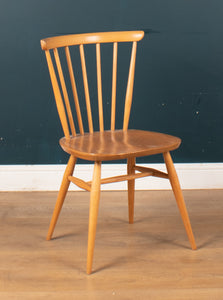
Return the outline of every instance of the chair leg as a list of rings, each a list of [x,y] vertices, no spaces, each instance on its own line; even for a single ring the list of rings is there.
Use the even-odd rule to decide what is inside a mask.
[[[57,198],[56,204],[54,209],[53,216],[52,216],[48,232],[47,237],[46,239],[49,240],[51,239],[52,235],[58,219],[66,194],[70,184],[70,181],[68,180],[68,176],[70,176],[73,174],[74,168],[76,162],[76,158],[72,156],[71,155],[66,168],[64,174],[60,188]]]
[[[191,226],[189,218],[184,200],[182,192],[178,178],[173,162],[171,156],[169,152],[165,152],[167,153],[163,153],[164,159],[166,165],[169,178],[176,200],[182,219],[186,230],[186,232],[192,248],[194,250],[197,248]]]
[[[93,260],[94,250],[96,231],[98,213],[100,197],[100,191],[101,171],[101,162],[95,162],[93,176],[91,188],[90,199],[89,219],[88,240],[87,264],[87,274],[91,274],[92,270],[92,266]]]
[[[133,224],[134,220],[134,203],[135,185],[135,181],[134,179],[132,180],[128,180],[128,203],[129,219],[129,223],[132,224]],[[134,174],[135,172],[134,168],[135,164],[135,158],[133,157],[134,158],[129,158],[127,164],[127,171],[128,175]]]

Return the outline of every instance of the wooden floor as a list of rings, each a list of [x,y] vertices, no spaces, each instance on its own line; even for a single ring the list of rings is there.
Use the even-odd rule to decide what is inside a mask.
[[[223,190],[207,190],[205,191],[185,191],[184,194],[196,240],[198,248],[197,252],[191,250],[172,193],[168,191],[150,191],[136,192],[135,224],[129,225],[127,221],[127,192],[103,192],[101,197],[95,253],[93,268],[94,273],[89,276],[85,274],[86,264],[87,234],[89,192],[69,192],[56,228],[53,240],[46,242],[45,238],[55,201],[56,193],[39,193],[35,192],[19,193],[0,193],[0,236],[0,299],[46,299],[50,300],[59,299],[107,299],[181,299],[223,299]]]

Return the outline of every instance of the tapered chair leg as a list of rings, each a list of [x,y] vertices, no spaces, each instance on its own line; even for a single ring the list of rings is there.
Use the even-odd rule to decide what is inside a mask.
[[[97,221],[98,213],[100,198],[100,193],[101,173],[101,162],[95,162],[92,181],[90,198],[89,219],[88,240],[87,264],[87,274],[91,274],[92,270],[93,257],[94,253],[95,238],[96,234]]]
[[[70,184],[70,181],[68,180],[68,176],[70,176],[73,174],[74,168],[76,162],[76,158],[72,156],[71,155],[66,168],[64,174],[60,188],[57,199],[53,214],[51,220],[47,236],[47,240],[50,240],[51,238],[58,219],[66,194]]]
[[[129,219],[129,223],[132,224],[133,224],[134,220],[134,203],[135,185],[135,181],[134,179],[132,180],[128,180],[128,203]],[[127,171],[128,175],[134,174],[135,172],[134,168],[135,164],[135,158],[133,157],[134,158],[129,158],[127,164]]]
[[[176,200],[182,219],[184,224],[189,241],[193,250],[197,249],[191,226],[188,214],[184,200],[182,192],[178,178],[173,162],[171,156],[169,152],[165,152],[167,153],[163,153],[164,159],[166,165],[169,178]]]

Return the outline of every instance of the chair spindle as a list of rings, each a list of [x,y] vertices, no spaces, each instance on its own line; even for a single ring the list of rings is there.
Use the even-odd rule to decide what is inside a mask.
[[[59,116],[64,133],[65,137],[69,139],[70,137],[69,126],[68,126],[66,114],[62,98],[60,90],[57,79],[54,68],[50,52],[49,50],[46,50],[45,53],[48,66],[54,94],[57,108]]]
[[[92,117],[91,108],[90,99],[88,83],[86,67],[85,56],[84,51],[84,47],[82,43],[79,47],[80,51],[81,62],[82,68],[83,79],[85,95],[86,104],[88,120],[89,130],[90,133],[93,133],[93,126]]]
[[[76,132],[74,123],[71,109],[69,99],[67,90],[65,82],[64,77],[60,60],[59,55],[57,48],[54,48],[53,50],[56,63],[58,74],[59,74],[60,82],[62,89],[64,100],[66,108],[68,118],[72,135],[75,136],[76,136]]]
[[[116,41],[113,45],[113,63],[112,80],[112,89],[111,106],[111,130],[115,130],[115,124],[116,106],[116,95],[117,77],[117,56],[118,44]]]
[[[136,54],[137,46],[137,42],[133,42],[132,48],[131,59],[130,63],[128,80],[126,92],[125,105],[124,115],[123,126],[123,130],[127,130],[128,128],[129,119],[130,115],[132,100],[133,90],[134,78],[135,68]]]
[[[76,83],[73,70],[71,58],[69,48],[70,47],[66,46],[65,49],[66,58],[69,72],[71,84],[72,89],[73,93],[74,102],[75,104],[76,112],[79,128],[80,134],[84,135],[84,131],[82,119],[79,102],[77,90]]]
[[[101,132],[105,131],[104,130],[103,112],[103,107],[102,90],[102,86],[101,69],[101,56],[100,45],[98,42],[96,45],[96,52],[97,70],[97,79],[98,97],[98,103],[99,121],[99,127]]]

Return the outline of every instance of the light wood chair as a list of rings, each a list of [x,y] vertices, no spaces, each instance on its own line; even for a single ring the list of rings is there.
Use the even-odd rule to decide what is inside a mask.
[[[87,260],[87,274],[92,273],[92,267],[100,193],[101,184],[123,181],[128,180],[128,193],[129,223],[133,223],[134,207],[134,191],[135,179],[147,176],[154,176],[169,179],[171,184],[192,249],[197,249],[186,207],[176,172],[169,152],[178,148],[181,142],[180,138],[160,133],[138,130],[129,130],[128,126],[132,101],[137,44],[144,36],[144,31],[133,31],[131,32],[115,32],[80,34],[52,37],[41,40],[41,47],[45,52],[58,112],[65,137],[60,139],[60,144],[64,151],[71,154],[64,174],[47,236],[47,240],[51,239],[53,232],[65,198],[70,182],[85,190],[90,191],[90,203]],[[124,108],[123,125],[121,129],[116,130],[116,98],[118,45],[122,42],[130,42],[132,46]],[[104,129],[102,90],[101,47],[103,43],[111,43],[113,47],[113,56],[111,88],[111,121],[109,130]],[[84,46],[88,44],[96,44],[96,63],[99,131],[94,132],[87,72]],[[75,70],[72,63],[71,46],[79,47],[88,124],[88,132],[84,132],[81,109],[77,88]],[[101,161],[127,159],[127,174],[108,178],[101,179]],[[91,182],[86,182],[79,178],[72,176],[77,158],[94,161],[93,178]],[[163,155],[167,170],[166,173],[150,168],[135,165],[136,158],[160,153]],[[65,63],[69,76],[65,76],[59,53],[58,48],[64,48]],[[67,84],[64,82],[69,78],[72,94],[72,101],[69,100]],[[73,119],[72,102],[74,100],[77,121]],[[76,130],[75,122],[79,124],[79,134]]]

